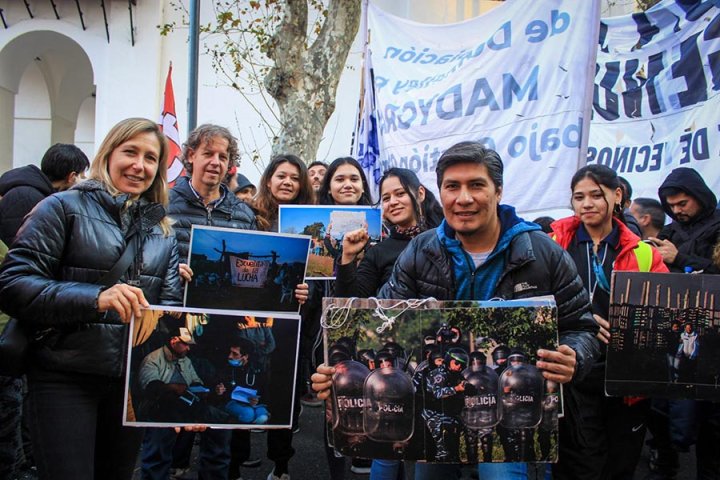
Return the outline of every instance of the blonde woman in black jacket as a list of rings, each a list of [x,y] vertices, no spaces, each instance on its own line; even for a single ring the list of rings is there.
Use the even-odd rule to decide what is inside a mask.
[[[0,309],[17,318],[33,340],[31,344],[28,373],[31,434],[40,479],[130,479],[132,475],[143,431],[122,426],[125,359],[128,342],[128,321],[149,304],[181,305],[177,244],[164,214],[168,199],[166,178],[167,162],[167,141],[153,121],[135,118],[125,120],[113,127],[101,145],[91,167],[90,179],[69,190],[46,198],[27,217],[0,270]],[[112,287],[103,286],[103,279],[132,242],[138,247],[129,267]]]

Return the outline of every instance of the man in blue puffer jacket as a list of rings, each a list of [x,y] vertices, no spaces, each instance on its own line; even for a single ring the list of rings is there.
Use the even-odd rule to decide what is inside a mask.
[[[600,346],[595,337],[599,327],[591,315],[589,301],[572,259],[547,235],[537,225],[526,222],[517,216],[513,207],[501,204],[503,164],[497,153],[476,142],[460,142],[444,152],[437,165],[436,173],[445,219],[437,229],[427,231],[414,238],[398,259],[390,279],[380,290],[378,297],[392,299],[410,299],[434,297],[439,300],[488,300],[492,298],[517,299],[553,294],[557,303],[560,345],[556,351],[540,350],[537,364],[546,379],[561,383],[579,380],[588,372],[600,353]],[[510,463],[506,464],[480,464],[478,468],[481,479],[526,479],[529,474],[528,464]],[[414,479],[452,478],[456,465],[417,464]],[[332,369],[322,366],[313,377],[313,388],[325,398]]]

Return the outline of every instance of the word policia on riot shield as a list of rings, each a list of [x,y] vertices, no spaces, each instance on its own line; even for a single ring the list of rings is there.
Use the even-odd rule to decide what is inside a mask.
[[[553,298],[494,302],[415,300],[408,301],[367,299],[325,298],[323,305],[326,363],[335,367],[331,400],[326,405],[328,437],[336,449],[345,455],[356,457],[415,460],[440,463],[515,462],[555,462],[557,458],[558,416],[561,407],[560,386],[545,379],[535,365],[538,348],[556,349],[558,343],[556,307]]]

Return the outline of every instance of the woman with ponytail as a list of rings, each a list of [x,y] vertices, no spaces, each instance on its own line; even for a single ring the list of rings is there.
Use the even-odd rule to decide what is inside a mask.
[[[597,339],[607,345],[610,339],[609,309],[610,305],[610,281],[613,271],[641,271],[668,272],[658,251],[642,241],[625,226],[622,205],[622,189],[615,171],[603,165],[589,165],[578,170],[571,180],[573,216],[552,223],[552,236],[572,257],[591,299],[593,314],[600,327]],[[607,397],[604,393],[605,354],[581,382],[565,387],[565,416],[560,423],[559,462],[553,469],[553,479],[620,479],[631,478],[639,459],[645,435],[646,418],[649,411],[648,399]]]

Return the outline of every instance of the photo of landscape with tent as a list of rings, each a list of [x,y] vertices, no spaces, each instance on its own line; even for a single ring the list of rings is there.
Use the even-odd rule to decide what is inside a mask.
[[[281,205],[279,211],[279,232],[287,234],[297,234],[310,235],[312,239],[310,254],[308,260],[307,279],[335,279],[334,261],[342,255],[342,241],[346,232],[352,231],[363,227],[367,228],[370,239],[368,245],[381,241],[382,218],[380,209],[368,206],[313,205],[309,206]]]
[[[294,294],[295,287],[304,281],[310,238],[302,235],[288,235],[194,225],[191,236],[189,265],[193,272],[193,279],[186,286],[185,307],[268,312],[299,312],[299,305]]]

